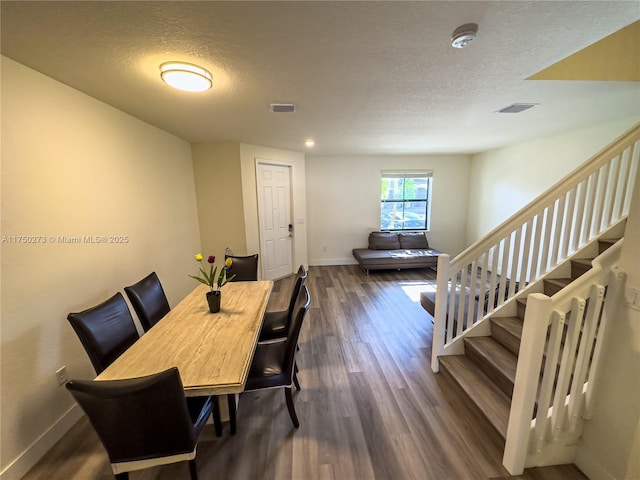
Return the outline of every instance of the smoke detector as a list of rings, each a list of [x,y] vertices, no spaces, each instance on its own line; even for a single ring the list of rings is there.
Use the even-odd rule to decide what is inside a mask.
[[[470,23],[461,26],[455,29],[452,35],[451,42],[452,47],[457,48],[464,48],[471,42],[475,39],[478,29],[478,25],[474,23]]]

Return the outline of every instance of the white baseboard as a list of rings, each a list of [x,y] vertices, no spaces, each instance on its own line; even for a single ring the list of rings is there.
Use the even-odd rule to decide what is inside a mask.
[[[350,258],[346,258],[324,259],[309,259],[309,266],[323,266],[346,265],[357,265],[357,261],[352,257]]]
[[[63,436],[83,415],[82,411],[75,403],[62,417],[46,431],[32,444],[5,468],[0,473],[0,480],[18,480],[24,476]]]
[[[604,469],[594,458],[589,452],[584,449],[578,449],[574,463],[590,480],[616,480],[616,478]]]

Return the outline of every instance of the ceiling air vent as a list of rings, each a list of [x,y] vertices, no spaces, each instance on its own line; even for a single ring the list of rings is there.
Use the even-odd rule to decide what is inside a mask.
[[[519,113],[523,111],[531,108],[539,104],[535,103],[517,103],[510,105],[499,110],[495,113]]]
[[[295,105],[292,103],[274,103],[270,104],[270,111],[273,113],[293,113],[295,110]]]

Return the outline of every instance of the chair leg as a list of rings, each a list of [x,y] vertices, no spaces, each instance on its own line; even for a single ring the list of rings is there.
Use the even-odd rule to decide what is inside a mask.
[[[196,462],[195,458],[190,460],[189,461],[189,467],[191,480],[198,480],[197,469]]]
[[[290,387],[285,387],[285,392],[286,402],[291,419],[293,424],[295,428],[299,428],[299,422],[295,410],[292,396],[292,392]]]
[[[217,437],[221,437],[222,433],[222,426],[220,413],[219,402],[218,396],[212,396],[213,408],[212,414],[213,418],[214,425]]]
[[[228,394],[227,397],[229,413],[230,421],[230,427],[232,435],[236,433],[236,409],[235,394]]]
[[[297,374],[299,371],[299,369],[297,365],[297,361],[295,362],[294,363],[294,372]]]
[[[301,389],[297,376],[297,375],[294,371],[293,380],[293,381],[295,385],[297,390],[300,391]]]

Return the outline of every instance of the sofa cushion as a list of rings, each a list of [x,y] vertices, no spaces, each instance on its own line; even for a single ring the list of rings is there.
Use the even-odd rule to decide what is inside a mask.
[[[394,232],[372,232],[369,236],[369,248],[373,250],[388,250],[399,249],[401,248],[398,234]]]
[[[426,235],[422,232],[408,232],[404,233],[399,233],[398,237],[399,237],[400,248],[405,249],[429,249],[428,241]]]

